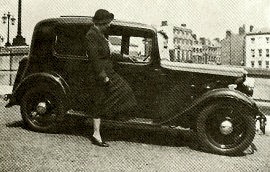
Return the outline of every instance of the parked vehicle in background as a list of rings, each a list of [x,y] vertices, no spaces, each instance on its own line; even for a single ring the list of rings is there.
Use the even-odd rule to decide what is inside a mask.
[[[104,123],[111,126],[124,125],[131,127],[149,127],[157,130],[165,128],[187,128],[197,132],[201,145],[213,152],[220,154],[233,155],[243,151],[252,143],[255,135],[255,123],[257,117],[264,118],[263,114],[259,112],[258,108],[255,103],[250,97],[253,90],[244,84],[246,73],[243,69],[232,67],[170,62],[167,57],[163,60],[161,56],[160,35],[154,27],[143,24],[114,20],[107,38],[112,41],[115,53],[129,54],[129,58],[114,58],[115,71],[127,80],[132,88],[138,102],[138,107],[134,109],[132,114],[127,114],[129,118],[123,121],[123,117],[106,118]],[[85,114],[85,107],[92,106],[89,102],[95,89],[94,82],[94,75],[89,75],[89,66],[84,47],[84,39],[89,27],[93,25],[91,17],[63,17],[44,20],[38,23],[34,30],[29,57],[23,60],[20,64],[19,69],[10,99],[7,106],[20,105],[23,121],[31,130],[42,132],[56,131],[60,123],[65,123],[65,119],[71,116],[91,116],[91,114]]]

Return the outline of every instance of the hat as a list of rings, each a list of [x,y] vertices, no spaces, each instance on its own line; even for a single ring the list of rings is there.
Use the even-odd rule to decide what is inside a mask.
[[[111,13],[104,9],[100,9],[96,11],[94,16],[93,18],[93,22],[97,24],[101,24],[110,23],[114,18],[114,14]]]

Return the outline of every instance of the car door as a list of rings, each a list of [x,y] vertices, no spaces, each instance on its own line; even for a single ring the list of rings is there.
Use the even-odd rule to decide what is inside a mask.
[[[89,67],[84,46],[84,41],[86,33],[90,26],[81,25],[83,26],[77,25],[71,25],[68,24],[57,27],[56,32],[56,38],[54,46],[54,50],[53,54],[57,59],[58,68],[57,71],[64,79],[70,87],[70,92],[69,96],[70,104],[72,109],[83,110],[89,103],[88,98],[91,96],[87,94],[92,92],[89,89],[93,88],[94,80],[94,76],[89,75],[87,72]],[[88,78],[86,83],[86,77]],[[88,81],[93,81],[92,83]]]
[[[114,66],[114,70],[120,75],[128,82],[132,89],[135,95],[138,105],[138,113],[134,114],[138,117],[145,118],[155,118],[156,116],[152,114],[156,111],[155,106],[157,94],[157,80],[159,71],[152,63],[154,57],[152,51],[154,36],[150,34],[146,36],[145,34],[141,34],[136,31],[136,35],[133,36],[134,32],[129,32],[130,34],[124,33],[126,34],[115,36],[117,35],[113,35],[109,36],[109,40],[112,45],[113,53],[120,54],[127,54],[125,55],[118,55],[115,61]]]

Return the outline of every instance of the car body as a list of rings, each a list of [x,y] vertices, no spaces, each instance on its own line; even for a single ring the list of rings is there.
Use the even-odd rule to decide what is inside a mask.
[[[179,127],[188,128],[199,133],[199,139],[204,146],[217,153],[226,154],[234,154],[242,151],[250,145],[255,135],[255,122],[257,117],[263,117],[255,103],[251,98],[252,90],[244,84],[246,73],[244,69],[237,67],[220,66],[185,63],[178,63],[162,60],[158,32],[154,27],[138,23],[113,20],[108,37],[113,45],[114,53],[129,54],[130,58],[114,58],[114,70],[126,80],[132,88],[138,103],[137,109],[130,114],[127,121],[122,118],[104,119],[104,123],[140,126],[148,126],[158,130],[165,127],[175,128]],[[91,17],[76,17],[66,17],[54,18],[41,21],[36,26],[33,34],[29,57],[23,59],[20,63],[10,100],[7,106],[20,105],[23,120],[32,130],[46,132],[56,128],[59,121],[63,122],[70,115],[91,117],[91,114],[85,114],[85,107],[92,107],[91,98],[96,89],[94,83],[94,75],[89,75],[89,63],[84,46],[84,38],[89,28],[93,23]]]

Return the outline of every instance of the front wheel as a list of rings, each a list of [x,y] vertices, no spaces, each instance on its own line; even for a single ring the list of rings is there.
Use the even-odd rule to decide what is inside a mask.
[[[63,114],[63,105],[56,90],[48,87],[44,87],[38,86],[39,87],[34,87],[27,91],[23,97],[21,103],[21,112],[23,120],[27,127],[34,131],[43,132],[55,132],[58,126],[57,124],[57,120],[59,116]]]
[[[236,155],[244,151],[252,142],[255,136],[256,126],[256,121],[252,114],[249,110],[250,108],[238,103],[228,102],[217,102],[205,108],[200,114],[197,119],[197,130],[200,141],[203,147],[210,151],[218,154],[231,155]]]

